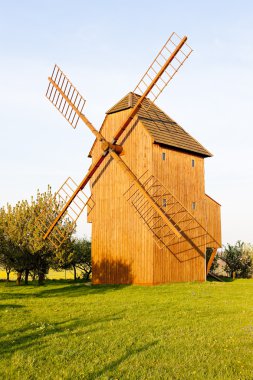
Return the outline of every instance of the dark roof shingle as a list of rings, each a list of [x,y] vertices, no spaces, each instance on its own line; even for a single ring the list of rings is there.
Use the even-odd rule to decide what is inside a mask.
[[[196,140],[152,102],[148,98],[143,102],[143,106],[138,111],[137,115],[142,124],[148,131],[156,143],[166,145],[178,149],[198,154],[205,157],[210,157],[213,155],[207,150]],[[139,95],[133,93],[129,93],[105,113],[110,114],[131,108],[135,105],[139,97]]]

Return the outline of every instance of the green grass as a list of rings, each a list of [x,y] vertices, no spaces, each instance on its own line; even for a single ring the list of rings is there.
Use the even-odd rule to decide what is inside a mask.
[[[55,280],[65,279],[69,280],[74,278],[73,270],[66,270],[56,271],[52,269],[50,269],[48,274],[45,276],[49,279],[57,279]],[[5,280],[6,278],[6,273],[4,270],[0,270],[0,280]],[[11,281],[15,281],[17,276],[16,272],[11,272],[10,275],[10,279]],[[81,271],[77,269],[77,276],[80,276],[81,279],[82,277]]]
[[[0,379],[7,379],[142,379],[184,379],[253,379],[253,280],[237,280],[229,283],[218,283],[214,282],[200,283],[174,284],[151,287],[127,286],[88,286],[82,283],[75,284],[62,281],[48,281],[46,285],[41,287],[31,285],[18,287],[13,284],[0,283]]]

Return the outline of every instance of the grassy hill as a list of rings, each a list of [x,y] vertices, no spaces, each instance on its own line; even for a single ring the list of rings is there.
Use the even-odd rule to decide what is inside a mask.
[[[48,281],[46,285],[41,287],[31,285],[18,287],[13,284],[0,283],[0,333],[1,337],[0,352],[0,379],[142,379],[253,379],[253,280],[237,280],[230,283],[218,283],[214,282],[200,283],[172,284],[153,287],[123,286],[88,286],[83,283],[70,283],[63,281]]]

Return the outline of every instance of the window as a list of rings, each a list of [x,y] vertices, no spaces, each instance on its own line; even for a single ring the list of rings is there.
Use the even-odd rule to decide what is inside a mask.
[[[164,152],[162,152],[162,160],[165,160],[166,158],[166,153]]]
[[[167,200],[168,199],[164,198],[162,200],[162,206],[165,207],[167,206]]]
[[[195,161],[196,160],[192,159],[192,167],[195,167]]]
[[[192,202],[192,210],[195,210],[196,208],[196,202]]]

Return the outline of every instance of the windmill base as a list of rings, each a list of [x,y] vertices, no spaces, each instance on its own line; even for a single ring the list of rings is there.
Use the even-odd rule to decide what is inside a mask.
[[[198,281],[202,282],[206,280],[205,261],[204,257],[196,257],[191,260],[180,262],[173,257],[169,252],[162,252],[149,253],[149,255],[141,255],[134,257],[132,256],[130,261],[115,259],[117,258],[105,258],[100,261],[93,260],[92,284],[95,285],[103,284],[120,285],[131,285],[129,284],[148,286],[177,282],[189,282]],[[143,264],[139,265],[139,260],[143,260]],[[149,260],[147,256],[153,257],[154,258]]]

